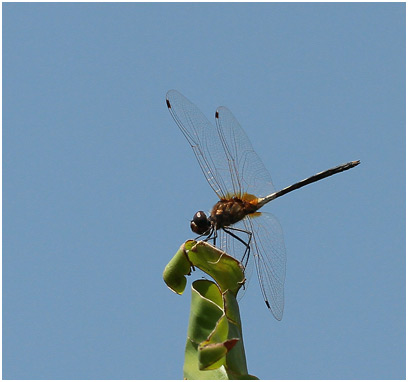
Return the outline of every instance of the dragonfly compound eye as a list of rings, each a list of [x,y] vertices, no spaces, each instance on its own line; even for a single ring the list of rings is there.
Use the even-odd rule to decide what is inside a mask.
[[[193,216],[193,220],[191,222],[190,227],[192,231],[200,235],[202,235],[209,231],[211,227],[211,224],[205,213],[203,211],[199,211]]]

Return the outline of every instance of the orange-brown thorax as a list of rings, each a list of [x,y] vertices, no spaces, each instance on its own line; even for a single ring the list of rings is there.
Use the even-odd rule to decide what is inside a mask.
[[[248,194],[244,194],[241,198],[237,197],[222,199],[214,205],[213,209],[212,209],[210,218],[215,229],[219,229],[236,223],[241,220],[246,216],[252,214],[256,212],[258,208],[258,198],[252,195]]]

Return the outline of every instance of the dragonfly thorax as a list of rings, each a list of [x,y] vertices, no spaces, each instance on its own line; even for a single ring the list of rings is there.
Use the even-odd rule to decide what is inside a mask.
[[[250,202],[236,197],[229,199],[222,199],[215,204],[211,212],[210,220],[215,229],[219,230],[218,229],[232,225],[238,222],[248,215],[256,212],[257,208],[256,204]]]

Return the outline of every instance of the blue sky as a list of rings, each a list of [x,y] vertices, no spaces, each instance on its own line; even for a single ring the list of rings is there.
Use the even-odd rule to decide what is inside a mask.
[[[278,217],[284,232],[287,255],[284,317],[278,323],[266,309],[254,276],[240,305],[249,372],[263,379],[405,379],[405,3],[281,4],[98,4],[4,3],[3,14],[3,379],[181,379],[190,299],[190,281],[183,297],[171,293],[162,280],[162,270],[182,243],[193,236],[188,223],[197,210],[209,210],[217,200],[204,178],[188,145],[166,109],[165,92],[174,87],[195,103],[212,121],[216,106],[228,106],[246,131],[278,189],[340,163],[360,159],[361,166],[277,199],[264,209]]]

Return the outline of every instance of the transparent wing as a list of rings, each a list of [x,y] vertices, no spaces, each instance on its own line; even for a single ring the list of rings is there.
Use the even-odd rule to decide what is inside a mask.
[[[281,320],[283,315],[284,303],[284,287],[286,268],[286,253],[282,230],[278,220],[272,215],[268,213],[263,213],[260,215],[249,216],[231,227],[241,229],[253,233],[250,245],[250,253],[248,259],[243,259],[245,248],[243,244],[224,231],[220,230],[217,243],[225,252],[233,256],[243,263],[245,267],[246,286],[247,288],[252,272],[254,262],[262,294],[265,302],[268,308],[277,320]],[[232,231],[235,235],[239,236],[242,240],[248,242],[249,235],[239,231]],[[240,299],[245,291],[241,289],[239,295]]]
[[[219,107],[216,112],[216,119],[217,129],[213,126],[199,109],[185,97],[175,90],[170,90],[167,94],[167,105],[172,116],[191,146],[205,177],[220,199],[229,197],[233,195],[238,196],[247,193],[260,197],[273,193],[274,189],[270,175],[260,159],[253,149],[248,137],[231,112],[226,107]]]
[[[277,219],[272,215],[268,213],[263,213],[257,217],[248,217],[244,218],[244,223],[253,233],[251,244],[251,248],[252,258],[254,259],[259,282],[264,300],[267,306],[277,320],[281,320],[283,315],[284,303],[284,286],[286,270],[286,252],[282,229]]]
[[[172,116],[191,146],[204,175],[212,188],[218,196],[221,199],[233,190],[229,184],[230,176],[228,172],[228,161],[223,147],[218,135],[217,130],[197,107],[181,94],[175,90],[170,90],[166,97],[167,105]]]
[[[247,193],[260,197],[267,196],[275,191],[270,174],[259,157],[254,150],[250,141],[245,132],[229,109],[225,107],[219,107],[216,112],[216,121],[218,133],[228,160],[229,172],[229,184],[231,184],[232,193],[237,196]]]

